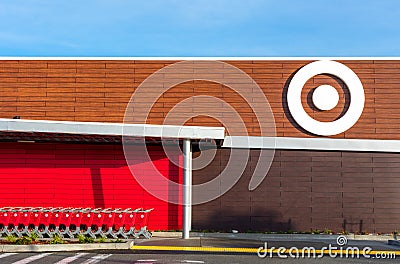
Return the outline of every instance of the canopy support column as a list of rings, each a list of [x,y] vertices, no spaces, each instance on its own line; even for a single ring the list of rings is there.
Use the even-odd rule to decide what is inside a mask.
[[[184,139],[183,142],[183,218],[182,239],[189,239],[189,233],[191,230],[192,214],[192,210],[191,206],[192,202],[192,148],[190,139]]]

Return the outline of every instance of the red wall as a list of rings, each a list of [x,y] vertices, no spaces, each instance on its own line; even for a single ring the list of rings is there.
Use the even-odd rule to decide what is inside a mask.
[[[181,229],[181,210],[180,206],[169,204],[154,197],[141,188],[132,175],[126,163],[122,147],[118,145],[74,144],[50,143],[0,143],[0,206],[29,206],[52,207],[102,207],[125,208],[155,208],[150,217],[149,230],[159,230]],[[169,161],[160,146],[150,146],[149,151],[154,165],[165,177],[178,182],[182,179],[181,170]],[[145,161],[138,156],[133,167],[135,173],[151,173],[151,163]],[[168,186],[160,186],[164,192],[168,192]]]

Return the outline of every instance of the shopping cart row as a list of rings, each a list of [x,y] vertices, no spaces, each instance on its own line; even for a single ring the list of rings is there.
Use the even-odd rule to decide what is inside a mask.
[[[143,235],[146,238],[150,238],[151,234],[147,229],[150,213],[153,209],[144,210],[142,209],[115,209],[109,208],[105,209],[99,208],[63,208],[59,207],[55,208],[27,207],[4,207],[0,209],[0,235],[4,236],[13,235],[20,237],[34,232],[40,237],[52,237],[56,234],[63,238],[73,238],[80,234],[92,237],[129,238],[129,237],[138,238]]]

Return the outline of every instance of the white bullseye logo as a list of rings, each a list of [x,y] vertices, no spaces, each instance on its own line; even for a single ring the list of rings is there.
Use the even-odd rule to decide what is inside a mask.
[[[359,119],[363,111],[365,99],[363,86],[357,75],[348,67],[338,62],[332,61],[315,61],[303,67],[295,74],[290,82],[287,93],[287,101],[289,110],[292,116],[297,123],[306,130],[314,134],[322,136],[327,136],[339,134],[351,128]],[[307,114],[302,106],[301,97],[301,93],[304,86],[309,79],[320,74],[327,74],[335,76],[341,79],[346,85],[350,93],[350,104],[345,114],[340,118],[331,122],[321,122],[314,119]],[[339,103],[339,95],[336,89],[329,85],[321,85],[315,89],[312,95],[312,101],[315,107],[323,111],[331,110]]]
[[[328,110],[332,110],[338,104],[339,100],[339,95],[336,89],[333,87],[329,85],[321,85],[315,89],[312,96],[312,100],[314,104],[318,109],[326,111]]]

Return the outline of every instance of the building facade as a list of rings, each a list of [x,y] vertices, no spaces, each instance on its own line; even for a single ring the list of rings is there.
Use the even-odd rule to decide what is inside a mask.
[[[238,182],[228,191],[214,200],[193,206],[192,230],[289,231],[329,230],[356,232],[392,232],[400,227],[400,155],[397,150],[400,142],[400,60],[366,59],[334,59],[353,71],[361,82],[365,98],[361,115],[354,125],[339,134],[321,136],[309,131],[299,124],[288,105],[288,94],[291,82],[303,67],[318,59],[255,59],[222,60],[226,65],[230,65],[247,74],[256,84],[267,100],[273,117],[273,134],[263,135],[259,120],[248,99],[231,87],[217,81],[229,74],[218,68],[209,70],[208,60],[198,60],[208,77],[177,83],[156,97],[145,120],[147,124],[163,125],[175,107],[189,98],[190,107],[184,106],[178,111],[186,114],[184,120],[178,115],[168,120],[172,125],[219,127],[229,125],[232,129],[227,129],[227,136],[273,137],[277,139],[269,170],[257,188],[250,191],[248,187],[260,158],[261,145],[248,146],[249,155]],[[60,135],[12,133],[2,131],[0,135],[0,206],[43,206],[134,207],[155,208],[149,226],[151,230],[164,230],[181,229],[182,206],[161,200],[146,191],[136,180],[126,161],[120,136],[109,139],[99,136],[88,138]],[[23,120],[120,123],[126,122],[127,109],[133,94],[148,77],[160,70],[182,60],[140,59],[20,59],[0,60],[0,118],[9,119],[18,116]],[[321,122],[333,122],[345,116],[352,103],[356,101],[346,82],[334,74],[323,72],[309,78],[305,83],[299,99],[307,115]],[[153,165],[164,177],[182,184],[181,155],[176,153],[177,164],[166,154],[160,141],[147,141],[152,164],[138,156],[134,173],[146,175]],[[217,178],[224,170],[235,146],[229,146],[221,140],[214,148],[201,150],[196,141],[193,150],[194,159],[203,153],[212,152],[213,157],[207,165],[193,171],[193,186]],[[321,85],[330,85],[336,89],[339,101],[333,109],[323,111],[314,105],[313,92]],[[237,86],[241,85],[240,77],[233,74],[228,76],[231,83],[237,78]],[[220,105],[207,103],[207,97],[220,99]],[[142,108],[141,102],[133,102],[133,112]],[[178,75],[194,73],[181,71],[172,73]],[[240,117],[229,112],[232,107]],[[236,130],[243,123],[246,130]],[[259,98],[253,96],[250,101],[255,103]],[[147,94],[153,97],[151,88]],[[208,111],[219,115],[207,115]]]

